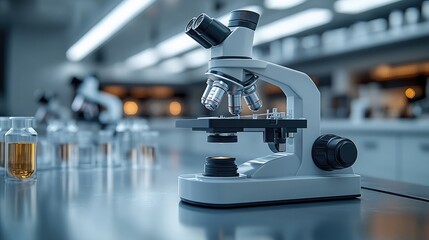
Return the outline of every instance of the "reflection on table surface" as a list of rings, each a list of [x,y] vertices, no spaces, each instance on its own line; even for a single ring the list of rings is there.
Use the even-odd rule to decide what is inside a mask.
[[[232,209],[207,209],[180,203],[177,193],[177,175],[184,173],[200,172],[203,162],[198,160],[201,156],[182,153],[178,151],[165,151],[160,157],[160,167],[145,169],[99,169],[62,171],[58,170],[40,171],[37,182],[17,183],[0,181],[0,204],[1,208],[0,239],[174,239],[368,239],[429,239],[429,203],[397,196],[362,189],[362,197],[358,199]]]

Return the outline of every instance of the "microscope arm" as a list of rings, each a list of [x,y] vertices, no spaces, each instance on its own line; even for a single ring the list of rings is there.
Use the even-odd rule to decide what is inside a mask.
[[[101,92],[97,92],[93,97],[92,101],[99,104],[104,108],[106,109],[106,110],[100,113],[99,119],[101,123],[114,123],[118,121],[122,118],[122,102],[116,97],[106,93]]]
[[[252,160],[240,166],[243,172],[254,171],[257,167],[261,172],[263,168],[267,168],[267,173],[273,172],[272,169],[283,168],[286,166],[277,166],[277,164],[283,165],[288,162],[296,168],[296,158],[300,162],[296,171],[296,175],[324,175],[328,173],[322,170],[315,165],[312,160],[312,147],[314,142],[320,135],[320,93],[312,80],[306,74],[278,65],[260,60],[248,59],[212,59],[209,63],[209,69],[220,71],[241,80],[243,75],[251,73],[259,77],[260,80],[267,82],[280,87],[286,96],[287,100],[287,107],[286,111],[291,118],[298,119],[302,118],[307,120],[307,129],[299,129],[296,135],[288,140],[296,144],[289,144],[295,148],[289,153],[278,153],[261,158]],[[278,158],[284,158],[293,159],[293,161],[273,161],[275,156]],[[339,173],[353,173],[350,168],[336,171]],[[266,175],[261,173],[262,177]],[[250,169],[249,164],[252,166]]]

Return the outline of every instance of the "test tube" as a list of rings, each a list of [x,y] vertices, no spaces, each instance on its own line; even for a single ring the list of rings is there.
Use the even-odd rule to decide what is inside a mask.
[[[3,171],[5,167],[5,136],[6,132],[10,129],[10,121],[9,117],[0,117],[0,171]]]
[[[36,152],[37,142],[37,132],[32,127],[33,117],[11,117],[11,127],[5,136],[6,149],[5,147],[6,157],[5,159],[7,172],[6,176],[6,180],[19,181],[36,180],[36,161],[37,156]]]

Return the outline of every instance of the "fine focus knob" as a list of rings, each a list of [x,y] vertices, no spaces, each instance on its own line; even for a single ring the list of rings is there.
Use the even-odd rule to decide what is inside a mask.
[[[351,140],[331,134],[327,134],[321,136],[317,138],[313,145],[312,150],[312,157],[315,164],[321,169],[329,171],[339,169],[347,168],[353,165],[357,158],[357,149],[355,144]]]

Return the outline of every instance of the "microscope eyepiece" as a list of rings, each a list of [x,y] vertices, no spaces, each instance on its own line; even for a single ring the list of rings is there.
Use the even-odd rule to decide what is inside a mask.
[[[83,83],[83,80],[80,78],[76,77],[72,77],[72,79],[70,81],[70,85],[74,86],[72,87],[77,87]]]
[[[45,94],[42,95],[37,97],[39,98],[37,99],[40,104],[48,104],[50,100],[50,97]]]
[[[231,16],[228,25],[228,27],[245,27],[254,30],[256,29],[258,21],[260,16],[258,13],[246,10],[236,10],[231,12]]]
[[[215,46],[221,43],[228,37],[231,32],[231,30],[220,22],[218,20],[214,19],[203,13],[196,18],[196,19],[193,24],[192,29],[198,33],[201,37],[213,46]]]
[[[186,26],[185,31],[186,34],[192,38],[198,43],[205,48],[208,49],[212,47],[212,45],[205,40],[192,28],[196,20],[196,18],[195,17],[191,19]]]

